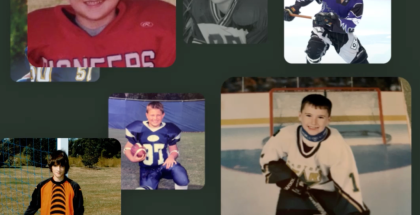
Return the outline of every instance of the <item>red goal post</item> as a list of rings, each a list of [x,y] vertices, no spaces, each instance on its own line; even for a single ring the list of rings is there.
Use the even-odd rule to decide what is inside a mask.
[[[357,121],[358,119],[362,119],[366,120],[366,118],[379,121],[382,139],[382,143],[386,144],[387,140],[384,125],[384,120],[382,104],[381,92],[379,88],[348,87],[313,87],[311,88],[274,88],[269,91],[269,98],[270,136],[272,136],[274,132],[274,126],[276,122],[276,118],[279,119],[284,119],[280,123],[296,122],[298,118],[297,115],[289,117],[281,117],[275,116],[274,101],[276,98],[277,93],[296,93],[300,96],[294,96],[294,98],[287,96],[290,98],[288,101],[295,99],[294,103],[295,105],[294,110],[296,110],[296,114],[300,111],[300,107],[301,101],[304,96],[312,93],[321,94],[328,97],[328,94],[339,92],[344,92],[348,93],[355,92],[373,92],[374,96],[377,99],[378,117],[365,115],[363,116],[353,116],[350,121]],[[354,95],[357,97],[364,97],[360,93]],[[334,105],[334,101],[332,101],[333,105],[333,111],[334,113]],[[335,116],[332,114],[332,122]],[[299,104],[297,104],[297,100],[299,100]],[[344,98],[340,98],[343,100]],[[296,106],[299,105],[299,107]]]

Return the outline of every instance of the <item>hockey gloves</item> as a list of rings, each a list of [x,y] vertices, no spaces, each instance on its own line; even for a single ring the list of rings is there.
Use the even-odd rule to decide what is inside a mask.
[[[287,190],[292,192],[300,196],[304,196],[308,195],[306,193],[308,189],[308,186],[302,181],[297,177],[293,177],[293,178],[286,180],[278,182],[275,184],[284,190]]]
[[[295,172],[291,170],[284,160],[281,159],[277,161],[271,161],[267,164],[265,164],[263,169],[263,173],[265,173],[266,179],[266,183],[274,183],[283,190],[287,190],[292,192],[300,196],[306,196],[307,194],[308,186],[302,181],[298,177]]]
[[[338,21],[338,15],[332,12],[329,13],[325,12],[321,12],[316,14],[315,13],[314,26],[321,27],[323,27],[327,29],[332,29],[332,25]]]
[[[289,6],[291,7],[285,7],[284,12],[284,21],[291,21],[296,17],[291,16],[290,13],[295,14],[300,14],[299,9],[293,6]]]

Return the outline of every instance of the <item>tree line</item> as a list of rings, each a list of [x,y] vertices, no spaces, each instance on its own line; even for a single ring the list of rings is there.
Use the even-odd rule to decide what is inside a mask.
[[[31,166],[42,167],[47,167],[48,156],[53,152],[56,151],[57,142],[57,138],[5,138],[0,143],[0,167],[4,165],[10,167],[14,166],[15,158],[22,155],[28,158],[27,164]],[[109,158],[121,158],[121,146],[118,140],[107,138],[74,138],[69,140],[69,148],[68,157],[77,157],[81,156],[83,164],[88,167],[93,167],[98,161],[100,157]]]

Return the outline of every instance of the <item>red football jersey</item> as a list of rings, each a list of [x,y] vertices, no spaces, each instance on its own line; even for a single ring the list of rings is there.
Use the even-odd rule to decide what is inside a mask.
[[[75,24],[75,12],[70,5],[60,6],[38,10],[28,14],[28,59],[33,66],[40,67],[169,67],[174,63],[176,52],[176,10],[174,6],[165,2],[153,0],[132,1],[122,0],[117,5],[118,14],[115,19],[106,26],[104,30],[95,36],[91,36]]]

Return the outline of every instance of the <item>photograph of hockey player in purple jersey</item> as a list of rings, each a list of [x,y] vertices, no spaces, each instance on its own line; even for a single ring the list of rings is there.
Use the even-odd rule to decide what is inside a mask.
[[[184,40],[186,43],[201,44],[255,44],[267,42],[268,36],[268,27],[267,0],[183,0]]]
[[[123,142],[122,146],[121,185],[121,190],[156,190],[160,189],[171,190],[188,190],[201,189],[204,185],[204,99],[201,94],[152,93],[146,94],[134,93],[118,94],[112,95],[109,99],[109,135]]]
[[[310,78],[244,77],[229,79],[223,83],[221,101],[221,194],[221,214],[266,214],[287,215],[291,214],[310,215],[318,214],[339,215],[373,214],[390,215],[396,214],[411,215],[411,88],[407,81],[401,78],[338,78],[328,77]]]
[[[368,1],[360,0],[284,0],[284,57],[287,62],[293,64],[317,64],[321,63],[334,64],[386,64],[391,58],[391,0],[372,0]]]

